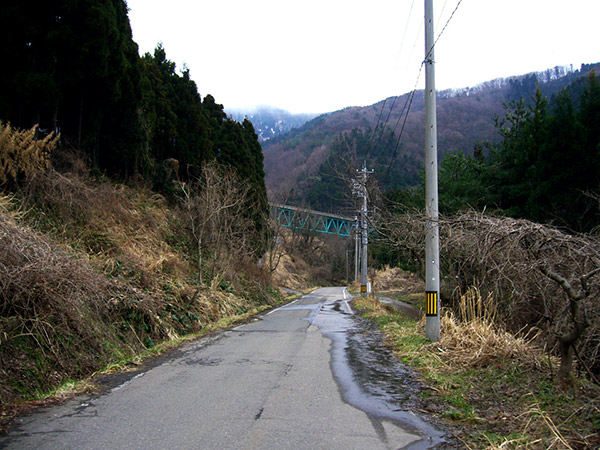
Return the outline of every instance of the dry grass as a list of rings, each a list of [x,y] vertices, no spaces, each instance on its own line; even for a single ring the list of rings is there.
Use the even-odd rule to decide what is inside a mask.
[[[291,257],[285,252],[281,257],[279,263],[272,274],[273,281],[275,285],[297,290],[301,290],[311,285],[312,285],[309,265],[300,257]]]
[[[53,170],[35,177],[27,185],[26,197],[34,209],[30,221],[43,231],[51,231],[58,240],[80,249],[91,256],[109,274],[115,273],[124,264],[132,270],[141,272],[146,284],[165,274],[179,277],[186,268],[179,254],[173,251],[164,238],[171,224],[172,215],[164,199],[150,191],[106,183],[97,183],[78,175],[63,175]]]
[[[446,314],[442,320],[442,340],[433,344],[424,337],[424,321],[412,321],[393,312],[373,298],[356,297],[352,303],[382,327],[388,345],[393,349],[401,360],[417,370],[426,386],[423,392],[424,409],[443,418],[449,425],[461,431],[456,433],[464,448],[475,449],[597,449],[600,444],[598,429],[600,422],[600,390],[588,383],[581,383],[575,390],[561,391],[550,381],[548,365],[557,366],[556,358],[549,358],[536,344],[535,336],[515,336],[506,332],[498,322],[494,322],[494,300],[490,297],[482,298],[478,290],[471,289],[461,296],[461,309],[455,314]]]
[[[328,285],[346,282],[346,243],[343,238],[335,236],[320,236],[315,233],[307,234],[303,231],[293,231],[274,222],[272,224],[273,240],[278,243],[266,253],[265,266],[269,267],[273,281],[276,286],[299,290],[304,290],[310,287]]]
[[[432,349],[436,348],[444,354],[444,360],[448,363],[452,364],[456,363],[463,367],[483,367],[493,365],[502,365],[509,361],[517,361],[521,367],[526,367],[533,370],[542,370],[544,363],[538,348],[533,345],[536,335],[530,335],[523,337],[518,337],[504,330],[496,320],[496,305],[491,293],[484,299],[478,289],[472,288],[460,297],[457,315],[446,311],[441,320],[442,333],[440,343],[431,344]]]
[[[51,168],[31,174],[14,195],[0,195],[0,410],[22,400],[38,398],[67,380],[84,377],[106,366],[150,348],[161,342],[209,328],[213,324],[276,302],[254,261],[235,262],[231,269],[239,280],[237,292],[224,277],[213,278],[213,285],[198,288],[197,273],[177,224],[177,212],[162,198],[145,189],[91,179],[78,162],[76,173],[59,173]]]
[[[505,328],[514,333],[526,328],[540,329],[546,346],[558,354],[558,348],[566,339],[577,322],[582,331],[574,345],[577,356],[576,372],[591,379],[600,369],[600,303],[595,301],[600,293],[600,240],[598,234],[582,235],[571,235],[556,228],[524,220],[492,216],[471,211],[454,216],[440,218],[441,296],[444,301],[456,309],[461,293],[471,286],[478,286],[484,293],[493,293],[497,308],[497,319],[503,323]],[[425,217],[417,210],[402,215],[382,214],[376,226],[382,238],[384,238],[409,260],[423,262]],[[557,279],[564,279],[579,298],[575,303],[563,284],[557,283]],[[574,302],[581,313],[574,316]]]
[[[22,179],[25,179],[37,172],[45,170],[50,167],[50,158],[51,154],[55,149],[60,137],[52,133],[41,139],[37,139],[38,130],[38,126],[34,126],[29,130],[18,130],[13,128],[8,124],[0,123],[0,188],[10,184],[14,185]]]
[[[389,265],[380,270],[377,270],[373,279],[373,289],[379,292],[384,291],[393,291],[406,293],[421,292],[425,292],[424,282],[416,275],[397,267],[390,267]]]
[[[119,337],[114,329],[102,325],[119,317],[119,313],[128,303],[143,304],[145,309],[152,310],[151,299],[115,281],[108,280],[94,270],[82,255],[76,256],[28,230],[17,225],[0,212],[0,358],[3,375],[0,390],[0,403],[6,403],[19,397],[20,393],[43,391],[60,382],[66,377],[79,376],[96,368],[99,362],[111,355],[107,347],[119,348]]]

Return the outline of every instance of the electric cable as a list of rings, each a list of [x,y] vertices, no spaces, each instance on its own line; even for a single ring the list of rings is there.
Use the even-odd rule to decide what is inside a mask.
[[[376,149],[390,118],[393,109],[396,103],[398,96],[394,96],[394,98],[383,126],[380,127],[381,120],[388,98],[384,99],[379,113],[378,118],[369,138],[370,144],[373,144],[373,139],[378,130],[380,130],[378,138],[374,145],[370,145],[369,146],[365,155],[365,159],[368,158],[369,154]],[[400,55],[404,46],[406,36],[414,7],[415,0],[412,0],[409,12],[406,21],[403,34],[401,40],[401,44],[397,55]],[[411,53],[411,55],[416,44],[416,40]]]
[[[384,186],[387,182],[393,165],[397,156],[397,153],[399,146],[412,105],[413,101],[421,75],[423,66],[424,64],[422,63],[416,80],[415,85],[412,91],[407,98],[405,105],[392,132],[390,136],[390,143],[393,138],[396,129],[403,115],[404,116],[404,120],[398,136],[390,162],[386,171],[386,175],[383,182]],[[404,113],[405,108],[406,112]]]
[[[410,100],[399,135],[389,164],[383,184],[386,184],[393,165],[395,161],[402,136],[412,104],[416,90],[422,71],[424,65],[428,60],[440,38],[453,18],[463,0],[458,0],[457,4],[441,31],[435,40],[432,46],[427,53],[423,62],[421,63],[415,86],[407,101]],[[392,133],[393,136],[401,118],[402,118],[402,112]]]

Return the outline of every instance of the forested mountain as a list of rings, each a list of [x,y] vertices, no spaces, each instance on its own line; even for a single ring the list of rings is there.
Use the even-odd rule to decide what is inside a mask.
[[[0,36],[5,64],[0,72],[0,120],[19,128],[29,128],[37,124],[41,133],[60,132],[62,146],[76,149],[85,155],[93,166],[102,173],[123,178],[140,175],[158,191],[167,192],[172,179],[189,180],[198,177],[202,163],[213,160],[235,168],[240,176],[252,185],[255,196],[250,214],[256,218],[267,212],[262,150],[251,121],[237,122],[227,117],[222,106],[210,95],[201,96],[187,69],[178,72],[162,47],[157,47],[154,53],[139,56],[137,44],[133,41],[126,2],[122,0],[59,0],[36,3],[6,0],[0,10]]]
[[[354,107],[317,117],[300,128],[263,144],[267,184],[270,192],[291,202],[306,203],[315,209],[338,210],[348,205],[349,188],[342,180],[366,160],[368,168],[375,170],[375,177],[384,191],[395,190],[419,185],[424,151],[424,99],[422,90],[412,96],[408,94],[391,98],[367,107]],[[534,97],[538,86],[543,96],[551,98],[565,88],[570,89],[575,106],[579,103],[580,94],[583,90],[582,79],[596,66],[584,64],[579,71],[560,67],[543,72],[487,82],[471,88],[438,92],[437,113],[438,135],[438,148],[441,156],[457,150],[467,155],[472,155],[476,146],[488,154],[490,146],[483,144],[499,142],[502,138],[495,119],[503,117],[506,111],[504,105],[514,100],[528,101]]]
[[[299,127],[316,116],[316,114],[293,114],[281,109],[265,106],[249,109],[226,109],[226,111],[235,121],[242,122],[246,118],[252,123],[261,142],[265,142],[280,135],[284,134],[294,128]]]
[[[460,153],[448,154],[441,160],[439,176],[441,212],[452,213],[469,208],[494,210],[502,214],[555,225],[576,232],[591,232],[600,225],[600,81],[594,71],[587,76],[575,80],[556,95],[547,98],[539,88],[530,100],[513,100],[506,105],[506,111],[497,124],[500,140],[490,147],[487,157],[480,146],[473,156]],[[412,197],[405,191],[397,191],[404,203]]]

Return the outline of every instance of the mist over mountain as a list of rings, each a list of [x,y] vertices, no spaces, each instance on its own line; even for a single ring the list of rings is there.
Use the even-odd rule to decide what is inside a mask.
[[[298,128],[308,121],[316,116],[316,114],[293,114],[284,110],[267,106],[261,106],[256,108],[240,109],[227,109],[226,112],[235,120],[241,123],[246,117],[252,123],[259,138],[259,142],[265,142],[273,138],[286,133],[294,128]]]
[[[374,176],[383,191],[419,185],[424,155],[424,131],[425,115],[424,92],[420,91],[386,99],[367,107],[351,107],[316,117],[300,127],[262,143],[267,187],[272,198],[284,199],[290,203],[306,204],[316,209],[336,211],[344,207],[346,186],[344,179],[350,177],[354,169],[366,161],[369,168],[375,170]],[[541,72],[488,81],[473,87],[437,92],[438,151],[440,156],[457,150],[466,154],[472,154],[476,145],[500,140],[495,118],[503,117],[506,104],[513,100],[530,100],[538,86],[544,96],[551,98],[564,88],[574,90],[573,98],[577,99],[577,83],[599,64],[590,64],[576,70],[571,67],[557,67]]]

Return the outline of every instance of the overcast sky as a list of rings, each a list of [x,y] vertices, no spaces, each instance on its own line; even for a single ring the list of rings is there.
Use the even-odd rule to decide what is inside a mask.
[[[423,0],[127,0],[134,39],[139,45],[141,54],[153,51],[158,42],[162,42],[168,57],[181,69],[184,64],[188,67],[201,95],[211,94],[228,109],[264,105],[277,107],[293,112],[330,112],[349,106],[363,106],[413,90],[424,57]],[[573,65],[576,69],[583,63],[600,62],[598,23],[600,16],[600,0],[463,0],[438,42],[435,51],[437,89],[468,87],[496,78],[544,70],[559,65]],[[460,0],[434,0],[434,19],[437,37]],[[424,72],[417,87],[424,86]]]

